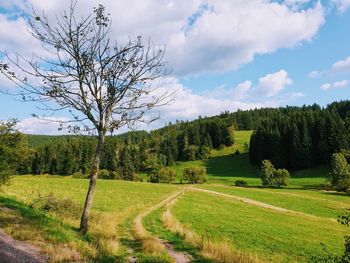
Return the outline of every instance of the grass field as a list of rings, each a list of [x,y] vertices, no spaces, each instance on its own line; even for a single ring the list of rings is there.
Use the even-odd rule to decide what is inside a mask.
[[[86,250],[91,250],[89,257],[94,257],[96,253],[96,247],[100,246],[99,242],[109,242],[118,235],[118,253],[110,253],[106,252],[106,258],[110,257],[113,263],[113,259],[123,257],[127,250],[131,247],[138,249],[138,244],[134,242],[131,234],[132,220],[142,210],[160,201],[179,188],[175,185],[159,185],[144,183],[116,181],[100,180],[97,185],[94,203],[93,212],[96,218],[91,224],[91,231],[90,242],[76,242],[78,234],[74,231],[78,226],[79,220],[59,218],[67,223],[67,227],[63,228],[58,224],[58,230],[54,222],[58,220],[48,221],[49,223],[43,228],[52,228],[52,231],[57,231],[57,236],[53,235],[50,231],[42,232],[40,239],[49,240],[60,243],[68,243],[73,242],[74,249],[82,251],[81,246]],[[15,203],[22,208],[34,214],[37,212],[27,206],[39,195],[45,195],[52,193],[61,198],[67,197],[80,203],[83,204],[88,185],[88,180],[56,178],[43,178],[32,176],[21,176],[13,178],[9,186],[6,186],[0,202],[4,205]],[[37,243],[37,237],[33,236],[17,237]],[[15,226],[10,224],[7,219],[7,231],[11,233]],[[4,215],[2,213],[0,219],[0,225],[3,220]],[[63,234],[65,238],[60,238]],[[142,257],[142,253],[138,256]]]
[[[203,236],[215,241],[220,241],[224,240],[231,244],[235,249],[248,252],[268,261],[283,262],[305,262],[313,256],[323,253],[320,243],[324,243],[333,252],[339,252],[343,241],[342,238],[343,231],[342,227],[338,224],[322,218],[316,219],[303,217],[280,213],[257,207],[244,204],[240,202],[207,194],[195,192],[190,192],[180,198],[173,209],[174,215],[186,226]]]
[[[350,196],[321,189],[327,182],[328,167],[321,167],[292,173],[288,186],[282,189],[272,188],[262,188],[258,173],[258,168],[249,164],[248,154],[244,152],[244,143],[248,143],[251,131],[238,132],[235,137],[236,145],[211,152],[210,158],[206,161],[178,162],[175,167],[179,176],[185,167],[201,165],[207,167],[208,183],[196,187],[213,193],[188,190],[188,185],[174,184],[157,184],[103,180],[98,180],[91,221],[91,231],[84,237],[78,234],[79,218],[68,217],[58,214],[47,214],[31,207],[34,200],[52,193],[60,199],[68,198],[82,206],[88,186],[88,181],[58,176],[18,176],[13,178],[10,185],[4,187],[0,195],[0,227],[15,238],[28,241],[38,246],[51,256],[51,262],[73,261],[114,262],[170,262],[171,258],[159,238],[168,242],[177,250],[190,255],[194,262],[222,262],[223,254],[232,255],[232,251],[244,254],[258,262],[307,262],[314,256],[324,253],[320,243],[324,243],[332,253],[339,253],[342,247],[345,230],[336,220],[337,216],[350,208]],[[167,200],[185,186],[187,190],[171,207],[167,205]],[[172,228],[164,222],[164,211],[170,211],[178,225]],[[236,187],[232,186],[237,179],[248,181],[248,187]],[[238,200],[241,198],[249,199],[249,203]],[[241,151],[239,155],[232,154],[237,150]]]

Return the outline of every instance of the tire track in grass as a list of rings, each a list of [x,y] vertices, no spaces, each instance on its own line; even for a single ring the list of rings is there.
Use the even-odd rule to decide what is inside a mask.
[[[164,251],[171,257],[174,262],[179,263],[185,263],[190,262],[190,258],[188,254],[180,252],[175,251],[172,245],[165,240],[161,240],[153,235],[145,229],[142,223],[143,219],[150,214],[160,208],[164,206],[170,202],[175,199],[186,191],[186,188],[184,188],[176,192],[159,203],[146,209],[135,217],[133,224],[133,234],[136,240],[138,240],[141,242],[143,251],[150,254],[155,255],[161,255]]]
[[[302,198],[328,202],[328,203],[339,204],[339,201],[318,197],[307,195],[294,193],[286,192],[282,192],[272,191],[272,189],[264,188],[263,189],[254,187],[243,187],[244,190],[254,191],[263,193],[267,193],[275,195],[282,195],[296,197],[300,197]],[[218,184],[212,184],[212,186],[224,188],[229,189],[242,189],[242,187],[233,186],[229,186]],[[323,190],[320,192],[329,193],[336,193],[336,191],[333,191]],[[350,208],[350,205],[340,206],[341,209],[346,209]],[[310,190],[304,190],[307,191],[312,191]],[[290,190],[287,188],[286,188],[286,189]]]
[[[259,263],[263,262],[263,261],[254,256],[248,254],[240,251],[236,251],[230,243],[224,242],[212,242],[211,240],[207,240],[202,236],[195,232],[183,226],[181,222],[176,219],[171,213],[171,209],[177,201],[177,197],[170,202],[166,204],[166,208],[162,216],[162,220],[165,227],[172,232],[177,234],[181,236],[184,240],[193,246],[199,248],[200,252],[204,258],[209,259],[208,263],[209,262],[232,263]]]
[[[288,209],[276,206],[275,206],[262,202],[251,199],[233,195],[205,189],[194,187],[188,187],[189,190],[203,192],[210,194],[227,198],[232,199],[248,204],[275,211],[282,213],[290,214],[320,220],[326,220],[334,222],[337,222],[337,220],[332,218],[328,218],[320,217],[313,215]]]

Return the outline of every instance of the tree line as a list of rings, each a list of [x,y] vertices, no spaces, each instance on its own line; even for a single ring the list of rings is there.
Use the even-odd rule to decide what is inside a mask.
[[[350,149],[350,101],[334,102],[324,109],[317,105],[298,107],[289,107],[277,109],[267,118],[261,120],[258,125],[251,138],[249,154],[251,164],[260,165],[262,160],[269,159],[277,168],[284,168],[294,170],[309,168],[323,164],[329,164],[333,153],[339,152],[343,149]]]
[[[251,163],[260,166],[262,160],[268,159],[278,168],[284,168],[294,170],[312,167],[321,164],[329,164],[333,153],[350,148],[350,101],[344,101],[332,103],[324,109],[317,105],[300,107],[270,108],[239,111],[233,113],[225,112],[217,116],[206,118],[200,117],[196,120],[190,122],[178,121],[174,124],[170,123],[164,127],[150,132],[144,131],[132,131],[119,135],[106,137],[106,142],[101,155],[101,169],[116,173],[111,173],[110,177],[133,180],[136,173],[151,171],[154,167],[164,167],[173,165],[176,161],[188,161],[208,158],[211,150],[234,144],[234,129],[255,128],[250,142],[249,155]],[[70,175],[78,171],[88,176],[96,145],[96,141],[90,136],[55,136],[25,135],[13,131],[13,127],[5,129],[3,137],[11,136],[13,142],[11,147],[20,149],[17,155],[5,153],[1,156],[16,156],[17,160],[10,163],[17,164],[11,169],[20,174],[32,173],[37,174],[46,173],[53,174]]]
[[[133,180],[136,174],[142,172],[148,172],[156,167],[164,167],[173,165],[176,161],[188,161],[208,158],[210,151],[223,146],[229,146],[234,143],[233,132],[233,126],[220,117],[207,119],[200,119],[193,122],[178,122],[174,124],[170,124],[160,129],[149,132],[143,131],[134,131],[115,136],[107,136],[106,140],[101,156],[100,168],[112,172],[116,172],[110,176],[127,180]],[[88,175],[96,144],[95,140],[87,136],[53,136],[51,140],[49,136],[42,136],[28,135],[28,141],[35,150],[31,157],[31,161],[18,173],[28,173],[39,174],[46,173],[53,174],[70,175],[76,172],[80,172]]]

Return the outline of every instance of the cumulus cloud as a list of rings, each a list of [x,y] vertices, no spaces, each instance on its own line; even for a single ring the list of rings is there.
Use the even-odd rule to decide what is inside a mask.
[[[64,117],[51,117],[50,120],[45,120],[36,118],[32,117],[34,118],[26,118],[17,123],[17,129],[22,132],[26,134],[42,134],[49,135],[62,134],[66,134],[67,132],[66,130],[59,132],[60,124],[60,122],[65,122],[69,120],[68,118]]]
[[[332,75],[341,73],[345,73],[350,72],[350,56],[348,57],[347,57],[342,60],[337,61],[334,63],[332,65],[329,69],[321,71],[317,71],[315,70],[309,73],[308,75],[310,78],[314,78],[314,79],[324,75]]]
[[[339,12],[344,13],[350,6],[350,0],[332,0],[331,2],[334,4],[339,11]]]
[[[315,71],[311,71],[308,75],[308,77],[313,78],[311,79],[315,79],[322,75],[322,72],[321,72],[314,70]]]
[[[347,87],[350,83],[350,81],[348,80],[343,80],[341,81],[340,81],[332,83],[327,83],[323,84],[320,88],[323,90],[336,89],[343,88]]]
[[[260,78],[258,86],[256,90],[259,94],[267,97],[271,97],[277,94],[282,91],[285,87],[292,84],[293,82],[289,77],[288,79],[288,74],[285,70],[281,70],[275,73],[269,74],[265,76]]]
[[[157,92],[162,92],[166,90],[174,91],[174,102],[171,104],[161,109],[162,118],[167,120],[186,119],[194,119],[200,115],[205,116],[215,115],[225,110],[234,111],[240,109],[244,110],[248,109],[264,107],[275,107],[285,103],[289,103],[294,99],[304,96],[304,94],[299,92],[288,92],[284,94],[280,94],[287,86],[292,84],[292,80],[288,78],[288,74],[285,70],[281,70],[275,73],[268,74],[260,78],[258,84],[254,85],[252,81],[248,80],[237,85],[237,86],[229,88],[221,86],[211,91],[205,92],[202,94],[197,94],[191,90],[182,85],[177,78],[169,77],[162,79],[162,83],[157,83],[161,87]],[[265,100],[267,96],[270,100]]]
[[[232,112],[239,109],[244,110],[266,107],[277,107],[289,103],[293,100],[303,96],[303,93],[291,92],[272,97],[266,100],[266,98],[257,94],[256,89],[259,87],[253,85],[252,81],[248,80],[239,84],[235,87],[227,88],[223,86],[219,87],[215,90],[207,93],[199,94],[181,84],[177,78],[173,77],[165,77],[160,79],[154,84],[157,88],[152,95],[161,94],[166,91],[174,93],[174,101],[168,105],[152,110],[149,115],[153,115],[157,110],[162,118],[148,125],[141,123],[136,124],[134,128],[139,129],[149,130],[161,127],[168,122],[174,122],[177,120],[192,120],[198,118],[199,115],[204,116],[212,116],[224,111],[228,110]],[[61,117],[52,118],[57,122],[46,121],[35,118],[31,118],[25,119],[18,123],[18,129],[25,133],[36,134],[62,134],[62,132],[58,132],[59,125],[59,121],[67,121],[69,118]],[[128,127],[124,127],[117,132],[119,133],[126,132]]]
[[[108,1],[80,1],[77,9],[82,14],[88,14],[99,2],[105,5],[112,16],[113,26],[113,34],[118,40],[122,40],[139,35],[151,38],[154,43],[165,44],[167,48],[167,59],[175,75],[189,75],[213,72],[221,72],[233,70],[243,64],[251,62],[257,54],[271,53],[281,48],[289,48],[301,43],[312,39],[317,33],[324,22],[325,13],[322,4],[318,2],[310,7],[295,10],[291,5],[302,4],[306,0],[296,0],[279,3],[271,1],[259,0],[242,1],[208,0],[173,1],[167,0],[148,0],[142,1],[134,0],[126,1],[122,0]],[[32,51],[32,46],[28,42],[23,31],[23,23],[20,19],[8,20],[3,16],[0,25],[1,31],[7,31],[7,35],[2,34],[2,46],[6,48]],[[49,15],[54,15],[66,8],[69,1],[55,0],[28,0],[28,7],[30,3],[39,10],[43,9],[47,11]],[[27,1],[16,1],[18,7]]]
[[[338,61],[334,63],[329,71],[331,73],[337,73],[346,72],[350,72],[350,56],[342,60]]]

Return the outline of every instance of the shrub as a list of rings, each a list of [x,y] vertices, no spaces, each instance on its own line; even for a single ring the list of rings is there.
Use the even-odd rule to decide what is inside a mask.
[[[274,166],[272,164],[269,160],[264,160],[262,161],[260,177],[263,185],[269,185],[270,183],[270,178],[272,177],[275,170]]]
[[[176,177],[176,171],[174,168],[168,167],[164,167],[162,168],[154,169],[148,174],[149,178],[149,181],[153,183],[171,183],[175,181]]]
[[[132,181],[143,182],[143,179],[141,175],[136,173],[133,173],[132,177]]]
[[[350,168],[348,163],[345,157],[342,153],[336,153],[332,155],[331,166],[330,177],[330,181],[333,187],[339,191],[347,191],[350,187]]]
[[[74,174],[73,172],[72,178],[77,179],[82,179],[86,178],[86,174],[85,176],[82,172],[75,172]]]
[[[273,172],[272,184],[270,185],[279,187],[283,186],[287,186],[287,182],[290,175],[288,171],[289,170],[283,169],[278,169]]]
[[[3,185],[7,184],[9,182],[10,178],[11,175],[14,174],[15,171],[11,170],[8,164],[6,163],[1,163],[0,166],[0,186]]]
[[[116,171],[111,171],[109,175],[110,179],[117,180],[123,180],[123,179],[120,173]]]
[[[98,177],[102,179],[110,179],[110,172],[106,169],[102,169],[98,171],[100,172],[99,173]]]
[[[234,184],[236,185],[234,186],[238,186],[243,187],[248,185],[248,183],[246,181],[242,180],[236,180]]]
[[[203,183],[207,181],[206,172],[206,171],[205,167],[201,166],[190,166],[192,167],[188,167],[183,170],[183,179],[187,180],[188,183],[193,184]]]
[[[263,160],[262,163],[260,177],[262,181],[262,184],[268,186],[275,186],[277,187],[286,186],[287,184],[288,179],[290,176],[289,172],[285,169],[278,169],[276,170],[273,165],[269,160]]]
[[[81,215],[82,211],[82,206],[78,203],[68,198],[60,199],[56,197],[53,193],[44,196],[40,196],[36,199],[33,201],[32,206],[34,208],[42,211],[48,213],[55,214],[61,216],[70,217],[75,219],[79,219]]]

